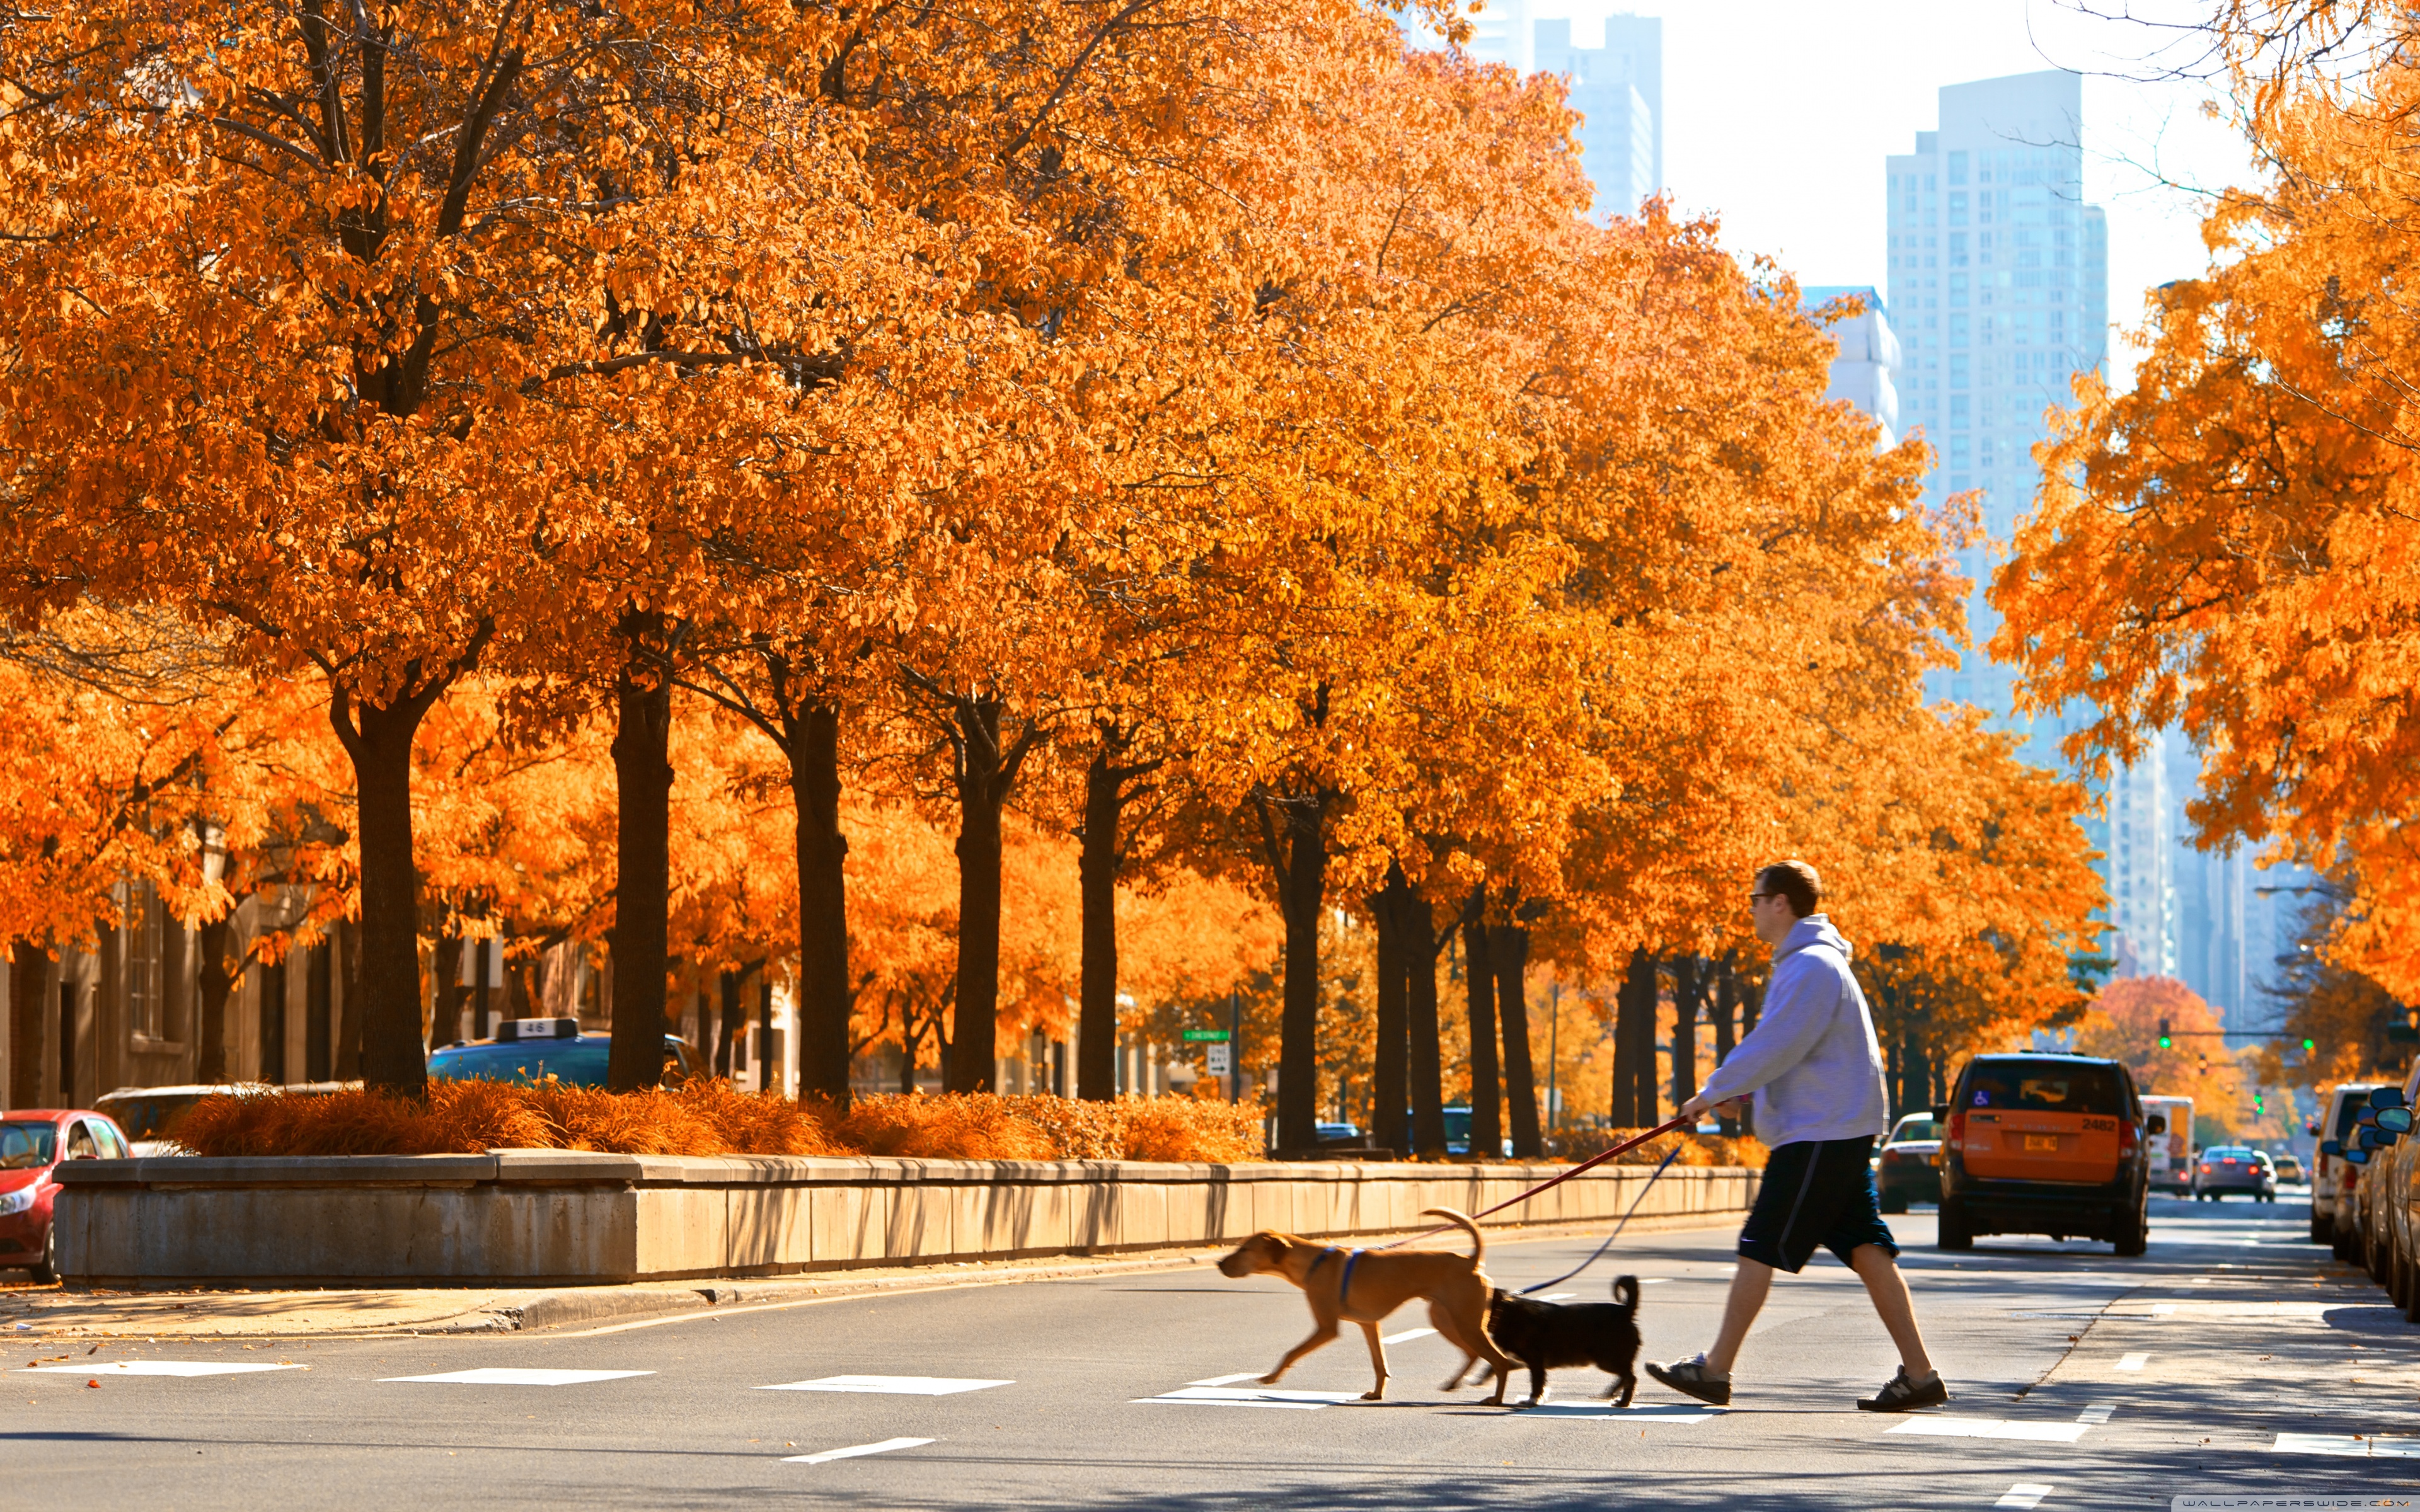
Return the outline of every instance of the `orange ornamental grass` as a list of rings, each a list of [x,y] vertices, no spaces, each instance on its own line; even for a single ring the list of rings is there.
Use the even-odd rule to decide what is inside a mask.
[[[939,1159],[1241,1161],[1262,1158],[1261,1108],[1178,1097],[1093,1103],[1045,1096],[889,1094],[858,1098],[845,1116],[821,1102],[740,1092],[722,1080],[624,1093],[560,1085],[432,1081],[426,1103],[365,1088],[312,1097],[231,1093],[204,1100],[183,1117],[174,1138],[199,1155],[226,1156],[478,1153],[496,1149],[536,1148],[622,1153],[696,1155],[768,1154],[846,1157],[867,1155]]]

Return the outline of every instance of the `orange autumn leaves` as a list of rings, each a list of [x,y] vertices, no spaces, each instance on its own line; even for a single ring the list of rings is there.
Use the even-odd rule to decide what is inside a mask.
[[[1326,794],[1330,898],[1355,907],[1394,863],[1442,908],[1481,885],[1535,907],[1544,952],[1569,961],[1737,940],[1737,880],[1775,854],[1807,853],[1838,881],[1856,932],[1957,961],[2022,1018],[2094,905],[2067,788],[2015,766],[2002,744],[1921,703],[1918,677],[1959,626],[1943,546],[1959,522],[1919,507],[1920,446],[1877,454],[1871,423],[1822,398],[1829,347],[1783,278],[1663,211],[1592,223],[1561,84],[1404,47],[1388,18],[1345,0],[1172,0],[1143,11],[1033,0],[916,8],[470,3],[355,16],[240,3],[203,26],[156,0],[0,18],[22,71],[0,116],[0,260],[18,297],[0,360],[0,585],[23,621],[88,603],[142,604],[208,636],[240,674],[328,702],[352,770],[310,744],[365,933],[373,1080],[405,1086],[412,951],[475,916],[536,939],[603,939],[617,877],[605,696],[628,650],[614,626],[650,623],[677,678],[668,912],[673,952],[700,969],[792,958],[805,918],[788,763],[702,697],[829,717],[845,791],[849,1041],[931,1055],[951,1028],[960,909],[947,833],[967,828],[942,708],[981,706],[1037,743],[1011,808],[1001,900],[1002,1036],[1066,1011],[1072,783],[1109,727],[1160,774],[1125,902],[1126,979],[1164,997],[1214,993],[1272,953],[1266,868],[1238,817],[1269,794]]]
[[[2222,197],[2203,227],[2213,259],[2205,275],[2165,285],[2151,297],[2134,388],[2122,395],[2087,381],[2049,447],[2042,501],[1993,589],[2007,623],[1993,650],[2019,661],[2039,707],[2079,702],[2089,711],[2070,749],[2100,764],[2134,756],[2153,729],[2178,730],[2202,752],[2205,776],[2189,811],[2204,839],[2342,872],[2353,895],[2335,944],[2342,961],[2407,997],[2420,993],[2420,907],[2412,903],[2412,821],[2420,817],[2419,536],[2412,380],[2420,371],[2420,329],[2404,292],[2420,218],[2420,183],[2409,166],[2408,122],[2420,92],[2408,44],[2420,30],[2420,10],[2405,3],[2315,8],[2261,2],[2228,6],[2214,25],[2244,129],[2269,173]]]

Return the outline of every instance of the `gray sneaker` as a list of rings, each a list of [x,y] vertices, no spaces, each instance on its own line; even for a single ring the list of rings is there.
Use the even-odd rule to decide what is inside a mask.
[[[1647,1362],[1645,1368],[1653,1379],[1675,1391],[1710,1405],[1727,1406],[1730,1400],[1731,1385],[1728,1375],[1717,1376],[1707,1370],[1704,1354],[1700,1354],[1667,1365]]]

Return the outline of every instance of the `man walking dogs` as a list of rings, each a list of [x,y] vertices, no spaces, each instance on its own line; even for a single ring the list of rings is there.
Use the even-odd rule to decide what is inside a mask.
[[[1775,1269],[1798,1273],[1819,1246],[1830,1249],[1859,1275],[1900,1355],[1901,1370],[1874,1396],[1857,1402],[1864,1411],[1895,1412],[1943,1404],[1948,1392],[1926,1353],[1905,1283],[1894,1262],[1899,1249],[1880,1215],[1869,1161],[1877,1137],[1888,1128],[1882,1059],[1870,1016],[1849,964],[1850,947],[1820,911],[1821,883],[1813,868],[1794,859],[1762,868],[1749,897],[1756,933],[1774,949],[1771,979],[1759,1025],[1680,1112],[1691,1116],[1753,1093],[1756,1132],[1772,1149],[1759,1195],[1740,1236],[1736,1269],[1716,1341],[1706,1354],[1646,1368],[1658,1382],[1715,1406],[1729,1403],[1736,1354],[1769,1292]]]

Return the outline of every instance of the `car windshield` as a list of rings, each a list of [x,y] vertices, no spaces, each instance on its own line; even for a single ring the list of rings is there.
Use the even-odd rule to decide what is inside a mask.
[[[2050,1061],[2008,1060],[1975,1062],[1967,1083],[1965,1106],[1978,1108],[2114,1116],[2123,1113],[2120,1084],[2114,1066]]]
[[[2243,1162],[2257,1161],[2258,1152],[2247,1149],[2227,1147],[2220,1147],[2205,1152],[2205,1159],[2230,1160]]]
[[[1927,1115],[1911,1115],[1901,1119],[1889,1137],[1889,1142],[1938,1140],[1941,1136],[1939,1125]]]
[[[0,1122],[0,1169],[24,1169],[44,1167],[53,1164],[56,1148],[56,1127],[51,1122]]]

